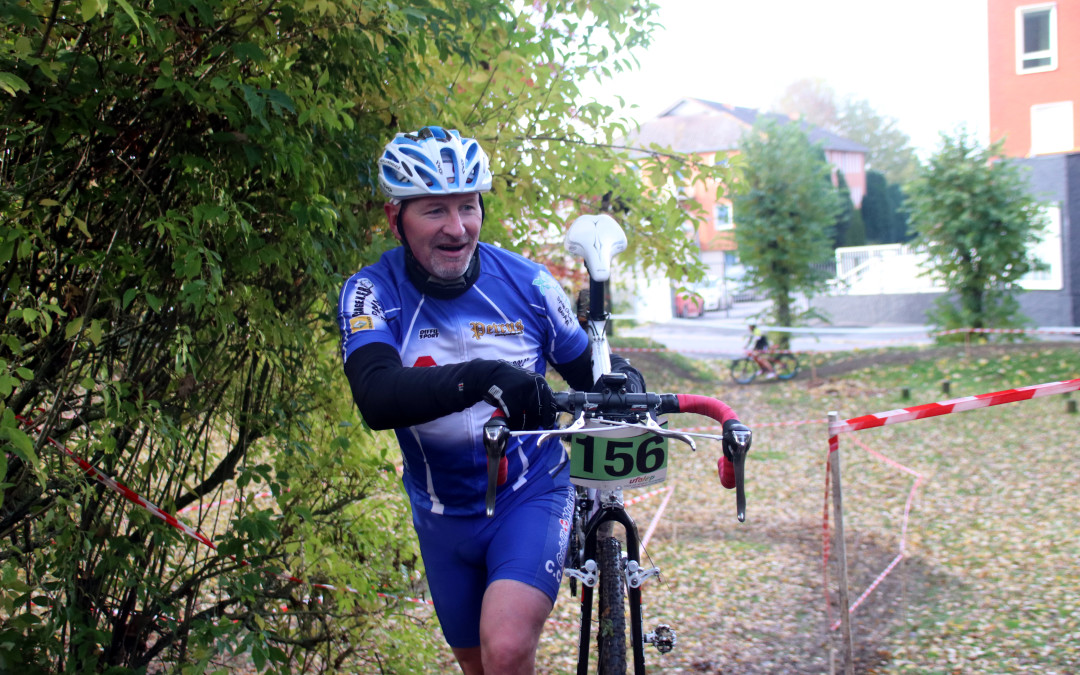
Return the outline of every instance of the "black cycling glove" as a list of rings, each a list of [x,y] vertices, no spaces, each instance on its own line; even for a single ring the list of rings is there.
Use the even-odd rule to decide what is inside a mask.
[[[641,372],[632,366],[629,360],[617,354],[610,354],[611,369],[613,373],[624,373],[627,377],[626,391],[632,393],[644,393],[648,391],[646,385],[644,377]]]
[[[468,400],[474,396],[501,410],[506,417],[508,427],[512,430],[528,430],[551,427],[555,423],[556,413],[552,391],[542,375],[524,369],[502,360],[486,360],[478,359],[468,363],[462,386],[463,392]]]

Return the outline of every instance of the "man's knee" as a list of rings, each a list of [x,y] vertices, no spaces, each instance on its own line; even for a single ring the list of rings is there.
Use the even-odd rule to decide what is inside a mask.
[[[484,637],[482,646],[484,669],[484,673],[531,673],[534,666],[537,642],[531,640],[529,636],[515,633],[509,630],[495,631]]]
[[[485,596],[480,628],[480,633],[485,673],[529,674],[534,672],[535,653],[545,621],[552,608],[552,602],[544,592],[520,582],[508,580],[497,580],[490,585]]]

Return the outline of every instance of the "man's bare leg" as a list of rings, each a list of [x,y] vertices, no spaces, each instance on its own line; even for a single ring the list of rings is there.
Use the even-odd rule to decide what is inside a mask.
[[[536,651],[545,622],[552,608],[552,603],[544,592],[521,582],[510,580],[496,580],[486,590],[482,607],[480,628],[481,646],[472,648],[454,648],[453,652],[465,675],[534,675]]]

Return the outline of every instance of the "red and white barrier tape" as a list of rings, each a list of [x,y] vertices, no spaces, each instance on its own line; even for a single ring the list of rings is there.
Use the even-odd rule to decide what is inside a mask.
[[[1072,391],[1080,390],[1080,378],[1071,380],[1034,385],[996,392],[959,398],[852,418],[829,425],[829,436],[844,433],[899,423],[1030,399]]]
[[[134,504],[150,513],[186,535],[217,551],[217,546],[206,536],[194,528],[180,521],[173,515],[166,513],[158,506],[99,470],[91,464],[51,438],[46,438],[48,443],[63,452],[77,464],[88,475]],[[353,593],[361,592],[350,587],[339,588],[328,584],[306,582],[298,577],[285,573],[277,575],[280,579],[321,590],[342,591]],[[410,602],[431,605],[430,601],[415,598],[401,597],[376,591],[376,596]],[[26,427],[40,432],[41,425],[21,416],[15,418]],[[244,567],[252,564],[228,554],[228,558]],[[236,500],[222,500],[226,502]]]
[[[629,500],[624,501],[624,506],[628,506],[639,503],[644,500],[661,493],[669,488],[661,487],[639,495]]]
[[[46,438],[49,444],[65,453],[69,457],[88,475],[128,500],[192,538],[216,550],[216,545],[208,538],[200,532],[180,521],[173,515],[165,513],[160,507],[145,499],[134,491],[105,474],[85,460],[75,454],[52,438]],[[41,425],[21,416],[16,416],[17,420],[28,428],[40,432]],[[241,561],[241,564],[248,564]]]
[[[639,549],[639,557],[644,553],[645,549],[659,522],[675,490],[674,484],[660,492],[666,491],[667,493],[660,505],[658,509],[640,542]]]
[[[830,550],[828,519],[828,509],[831,457],[839,448],[839,434],[976,409],[1080,390],[1080,378],[1071,380],[1034,385],[906,408],[852,418],[834,423],[829,425],[829,458],[826,464],[823,555],[825,568],[824,573],[827,611],[833,631],[840,626],[840,622],[831,622],[831,606],[828,600],[827,566]],[[872,450],[853,438],[854,442],[891,465],[913,475],[915,479],[905,506],[899,554],[848,609],[850,615],[896,566],[906,553],[906,536],[911,505],[916,491],[922,480],[921,474]]]
[[[46,438],[49,444],[65,453],[71,459],[88,475],[134,504],[190,537],[216,551],[217,547],[210,539],[196,529],[177,519],[175,515],[169,514],[125,485],[102,472],[91,464],[51,438]],[[276,576],[286,581],[308,586],[313,589],[354,593],[361,592],[348,586],[340,588],[329,584],[307,582],[291,574],[283,573]],[[241,496],[222,500],[205,505],[208,508],[251,499],[274,496],[266,490],[250,497]],[[376,596],[429,606],[433,604],[430,600],[376,592]],[[674,487],[656,489],[637,496],[627,501],[625,505],[633,505],[667,490],[670,496]],[[41,425],[21,416],[16,416],[19,422],[28,428],[40,432]],[[176,515],[200,508],[202,504],[194,504],[178,511]],[[243,566],[250,566],[248,562],[229,555],[230,559]],[[654,518],[654,526],[667,503],[667,498]]]
[[[898,548],[898,553],[890,563],[871,583],[867,588],[849,607],[848,614],[852,614],[879,585],[906,555],[906,537],[908,529],[911,508],[915,495],[923,477],[916,471],[872,449],[852,436],[852,441],[868,453],[880,459],[887,464],[912,475],[914,479],[905,504],[901,526],[901,533]],[[827,570],[830,548],[828,517],[829,495],[828,491],[831,472],[827,461],[826,488],[824,514],[824,531],[823,552],[826,583],[825,587],[827,590]],[[829,617],[831,630],[839,629],[841,620],[831,621],[831,605],[826,598],[827,613]],[[830,437],[830,451],[829,462],[833,452],[838,450],[838,437]]]

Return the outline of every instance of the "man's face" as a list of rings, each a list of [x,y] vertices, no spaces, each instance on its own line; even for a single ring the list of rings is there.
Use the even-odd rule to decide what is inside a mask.
[[[403,239],[397,228],[397,215],[399,210],[403,209],[401,224],[413,254],[421,266],[434,277],[448,281],[461,277],[465,272],[476,248],[482,220],[479,193],[468,193],[415,198],[399,204],[386,204],[385,209],[393,235],[399,240]]]

